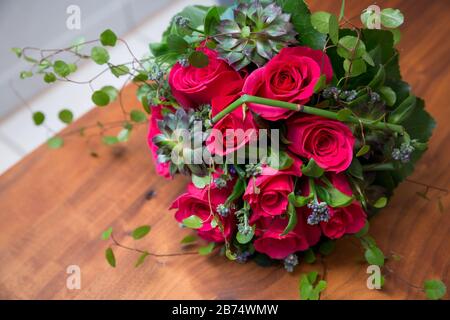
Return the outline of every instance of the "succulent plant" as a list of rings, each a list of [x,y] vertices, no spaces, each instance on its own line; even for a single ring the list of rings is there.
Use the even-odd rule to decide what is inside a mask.
[[[180,107],[175,113],[167,113],[162,120],[158,121],[158,126],[161,133],[152,138],[154,143],[158,148],[157,153],[158,154],[157,161],[160,163],[170,163],[169,168],[171,176],[178,172],[188,175],[193,174],[199,176],[204,176],[208,174],[208,167],[202,160],[205,137],[204,132],[204,124],[198,116],[198,111],[191,110],[187,112]]]
[[[294,26],[290,22],[290,15],[283,13],[281,8],[274,3],[266,4],[256,0],[252,3],[240,3],[233,11],[234,18],[221,21],[217,28],[218,32],[215,38],[218,43],[217,49],[220,55],[224,59],[237,70],[241,69],[251,63],[253,63],[260,67],[262,66],[284,47],[296,42]]]

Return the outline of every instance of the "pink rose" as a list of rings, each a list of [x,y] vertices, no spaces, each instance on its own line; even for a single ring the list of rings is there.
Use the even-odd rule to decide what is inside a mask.
[[[288,255],[299,251],[303,251],[316,244],[319,241],[321,234],[319,226],[311,226],[306,223],[306,218],[302,210],[297,210],[297,223],[294,229],[284,236],[281,235],[287,226],[288,219],[279,217],[271,218],[262,218],[258,221],[257,226],[256,240],[254,242],[254,246],[256,251],[263,253],[274,259],[285,259]]]
[[[152,112],[149,123],[149,129],[147,138],[147,142],[151,150],[156,168],[157,173],[162,176],[166,178],[170,178],[169,166],[169,162],[161,163],[159,162],[157,152],[158,148],[153,142],[153,137],[161,133],[158,127],[158,121],[163,120],[162,110],[165,106],[160,105],[156,106],[151,107]],[[172,111],[174,109],[171,107],[165,107]]]
[[[216,52],[205,47],[196,49],[203,52],[208,56],[209,62],[207,66],[202,68],[197,68],[192,66],[184,67],[177,63],[172,67],[168,81],[175,99],[185,108],[194,108],[203,104],[210,104],[213,97],[221,95],[228,95],[236,91],[238,87],[240,92],[243,84],[243,80],[240,74],[228,65],[224,60],[220,60]]]
[[[208,150],[212,154],[217,154],[221,156],[234,152],[244,146],[248,143],[257,139],[257,127],[253,119],[251,112],[246,110],[244,114],[243,108],[239,107],[215,124],[211,133],[206,142]],[[212,116],[214,116],[238,98],[238,95],[232,95],[228,96],[221,96],[213,98],[212,103]]]
[[[338,208],[333,208],[329,207],[330,219],[328,222],[321,222],[320,226],[324,234],[331,239],[336,239],[341,237],[345,234],[352,234],[356,233],[363,228],[366,222],[367,218],[366,214],[358,201],[353,201],[349,206]],[[331,182],[334,186],[337,189],[343,193],[352,196],[352,191],[346,177],[342,174],[333,174],[330,178]]]
[[[216,209],[219,204],[223,204],[231,193],[234,182],[228,181],[227,187],[219,189],[214,184],[212,185],[210,195],[208,195],[208,187],[201,189],[197,188],[191,182],[188,186],[187,192],[178,197],[172,204],[170,209],[176,209],[175,218],[178,222],[182,223],[183,220],[193,215],[198,216],[203,222],[202,227],[196,231],[200,237],[210,242],[224,242],[224,236],[229,239],[235,227],[235,221],[234,212],[231,211],[225,218],[218,215]],[[216,216],[220,217],[220,220],[224,228],[223,234],[218,226],[212,226],[213,217],[211,214],[211,207]]]
[[[301,176],[300,166],[302,162],[298,159],[294,158],[294,163],[289,169],[280,171],[267,166],[263,167],[262,172],[254,181],[250,180],[244,194],[243,199],[249,203],[252,209],[252,213],[251,220],[252,222],[261,217],[271,217],[278,216],[286,212],[288,203],[288,195],[294,190],[294,176]]]
[[[313,158],[318,165],[326,171],[330,171],[339,173],[347,169],[352,162],[355,139],[350,129],[344,124],[338,121],[328,119],[316,116],[308,116],[300,115],[287,120],[287,139],[291,142],[288,146],[290,151],[302,157],[309,159]]]
[[[326,81],[331,81],[333,72],[330,61],[327,55],[320,50],[314,50],[307,47],[289,47],[284,49],[263,67],[256,70],[251,73],[246,80],[242,91],[246,94],[299,104],[304,104],[308,102],[313,94],[315,85],[322,74],[326,76]],[[251,103],[249,106],[251,110],[265,119],[273,121],[287,118],[294,112],[286,109],[272,107]]]

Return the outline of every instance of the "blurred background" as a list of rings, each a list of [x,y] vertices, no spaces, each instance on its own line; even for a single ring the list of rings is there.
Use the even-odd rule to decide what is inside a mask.
[[[226,3],[232,1],[208,0],[42,0],[37,1],[21,0],[0,0],[0,38],[2,39],[0,47],[0,94],[1,98],[0,113],[0,174],[48,139],[52,134],[45,128],[35,126],[32,120],[32,112],[41,110],[46,116],[46,124],[57,132],[65,126],[58,118],[58,112],[62,109],[67,108],[73,111],[76,119],[92,108],[91,91],[88,86],[62,82],[47,84],[42,80],[42,75],[20,80],[20,72],[29,69],[30,64],[18,59],[10,49],[14,47],[22,48],[26,46],[49,49],[68,47],[82,37],[86,40],[96,39],[102,31],[109,28],[126,41],[135,55],[139,58],[148,53],[148,43],[159,41],[172,16],[188,5],[196,4],[209,5],[219,2]],[[74,75],[75,80],[88,80],[103,68],[92,62],[83,62]],[[108,83],[120,88],[124,80],[114,77],[111,73],[107,72],[91,84],[95,88],[100,88]],[[131,56],[125,46],[118,45],[109,51],[113,63],[129,61]],[[72,18],[79,13],[79,26]]]

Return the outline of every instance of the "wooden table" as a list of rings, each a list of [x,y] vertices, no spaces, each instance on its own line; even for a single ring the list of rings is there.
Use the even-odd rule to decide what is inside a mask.
[[[167,207],[184,189],[187,180],[181,177],[168,181],[156,176],[146,144],[146,126],[134,130],[131,140],[117,151],[98,144],[99,158],[92,158],[84,140],[78,137],[67,140],[64,148],[54,151],[43,145],[0,177],[0,298],[11,299],[116,299],[155,299],[178,298],[203,299],[228,298],[297,299],[299,273],[311,270],[324,271],[321,263],[302,266],[292,275],[276,267],[263,268],[251,263],[240,265],[219,256],[190,256],[150,259],[138,269],[133,267],[137,254],[115,248],[118,263],[116,269],[109,267],[104,259],[104,251],[108,244],[100,240],[100,232],[113,225],[117,239],[132,245],[127,235],[132,228],[144,224],[152,225],[152,232],[136,245],[157,252],[180,251],[179,241],[190,231],[180,229]],[[387,277],[385,289],[381,291],[366,289],[366,268],[361,249],[346,240],[338,241],[336,251],[326,259],[326,277],[328,288],[323,295],[324,299],[419,299],[425,297],[422,293],[404,284],[403,279],[420,286],[426,278],[441,278],[449,288],[450,232],[449,197],[443,198],[444,212],[440,212],[435,201],[427,201],[414,194],[424,188],[405,182],[397,190],[389,206],[371,221],[371,232],[385,252],[402,256],[401,261],[388,263],[396,274]],[[416,94],[425,98],[428,109],[439,122],[427,153],[417,166],[413,179],[444,187],[449,186],[450,114],[448,103],[450,76],[450,60],[448,39],[449,1],[377,1],[381,7],[399,7],[405,15],[407,23],[402,27],[401,62],[404,77],[412,86]],[[120,113],[118,105],[110,105],[107,109],[95,109],[65,130],[96,122],[116,119]],[[66,285],[66,268],[70,265],[80,265],[82,280],[80,290],[67,290]],[[370,1],[347,1],[346,17],[357,17]],[[338,12],[341,1],[314,1],[311,8]],[[137,106],[134,96],[134,88],[130,87],[123,93],[126,104],[130,108]],[[149,189],[157,192],[152,199],[146,200]]]

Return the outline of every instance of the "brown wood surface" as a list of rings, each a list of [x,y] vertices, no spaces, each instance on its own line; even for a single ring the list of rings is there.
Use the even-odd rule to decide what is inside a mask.
[[[180,251],[179,241],[190,231],[180,229],[167,208],[176,196],[183,192],[187,180],[179,177],[169,182],[156,175],[146,143],[146,125],[134,130],[131,141],[117,151],[98,145],[99,159],[90,157],[85,141],[77,136],[66,141],[65,148],[54,151],[42,146],[0,177],[0,299],[104,299],[109,298],[132,299],[136,298],[151,299],[181,298],[200,299],[231,298],[296,299],[298,295],[298,281],[300,273],[310,270],[324,271],[320,261],[311,266],[303,266],[290,275],[279,267],[262,268],[253,263],[239,265],[219,256],[202,257],[196,256],[150,259],[138,269],[133,267],[137,254],[115,248],[118,264],[115,270],[105,263],[104,252],[107,244],[99,239],[100,232],[112,225],[119,240],[132,245],[127,234],[134,226],[152,224],[151,234],[136,244],[140,247],[161,253]],[[397,190],[389,206],[371,221],[371,232],[386,253],[395,253],[403,257],[400,261],[388,263],[395,276],[387,276],[385,289],[381,291],[366,289],[367,273],[361,249],[347,240],[338,241],[336,251],[325,260],[328,288],[322,296],[326,299],[419,299],[424,297],[422,293],[404,284],[403,279],[420,286],[427,278],[441,278],[449,288],[450,232],[449,197],[443,198],[444,212],[440,212],[435,202],[428,202],[414,194],[423,188],[404,182]],[[377,1],[383,7],[399,7],[405,15],[407,21],[402,28],[401,64],[405,80],[410,82],[416,94],[425,98],[428,109],[439,123],[432,138],[429,150],[417,166],[413,179],[445,187],[449,185],[449,165],[450,135],[448,98],[450,78],[450,54],[448,41],[450,14],[450,1],[405,1]],[[105,121],[116,119],[121,113],[117,104],[106,108],[93,110],[66,130],[95,122],[99,118]],[[81,266],[82,290],[67,290],[66,285],[66,267],[73,264]],[[355,18],[371,1],[347,1],[346,16]],[[312,8],[338,12],[341,1],[313,1]],[[134,88],[125,90],[125,102],[128,108],[135,107]],[[148,190],[155,190],[156,194],[151,200],[145,200]]]

